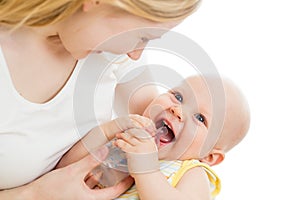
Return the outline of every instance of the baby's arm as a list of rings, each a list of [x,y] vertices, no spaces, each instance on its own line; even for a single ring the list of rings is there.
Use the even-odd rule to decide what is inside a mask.
[[[177,200],[187,199],[196,200],[211,200],[209,182],[206,173],[201,167],[196,167],[191,169],[185,173],[175,188],[170,185],[167,180],[165,176],[157,169],[153,169],[149,172],[148,166],[156,166],[159,164],[144,162],[146,170],[141,169],[144,165],[140,163],[136,163],[139,158],[136,159],[128,159],[128,163],[129,169],[131,175],[135,180],[136,186],[141,200],[149,200],[156,199],[165,200],[163,199],[170,200],[168,199]],[[156,145],[151,137],[140,139],[136,137],[136,129],[132,129],[135,133],[129,134],[133,131],[130,130],[125,133],[117,134],[117,138],[116,145],[120,147],[123,151],[127,152],[127,156],[131,157],[137,154],[142,155],[150,155],[152,162],[155,162],[153,158],[153,153],[157,151]],[[133,171],[129,168],[134,168],[136,164],[139,171]],[[140,130],[140,132],[145,132],[147,131]],[[158,163],[158,155],[156,161]]]
[[[141,200],[149,200],[151,199],[170,200],[168,199],[177,200],[187,199],[192,200],[210,200],[211,198],[210,194],[209,183],[206,173],[201,167],[196,167],[191,169],[183,176],[178,184],[175,188],[170,185],[167,181],[166,177],[159,171],[153,173],[137,174],[133,176],[135,180],[136,186]]]
[[[110,140],[114,138],[117,133],[120,133],[130,128],[138,128],[147,126],[154,128],[153,122],[147,118],[137,115],[130,115],[125,117],[120,117],[105,123],[92,129],[89,133],[74,145],[62,158],[57,165],[56,168],[60,168],[68,165],[79,160],[85,156],[90,152],[95,150],[106,143]]]

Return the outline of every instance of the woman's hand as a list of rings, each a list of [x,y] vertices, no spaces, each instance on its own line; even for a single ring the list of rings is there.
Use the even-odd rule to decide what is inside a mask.
[[[93,155],[89,155],[85,157],[81,160],[63,168],[57,169],[50,172],[46,174],[34,181],[24,186],[14,189],[2,191],[0,193],[0,199],[7,199],[11,200],[18,199],[24,199],[22,200],[31,199],[54,200],[58,199],[62,200],[66,199],[67,200],[73,199],[71,200],[91,200],[89,199],[98,200],[107,200],[112,199],[117,197],[129,188],[133,184],[133,179],[129,177],[125,179],[117,185],[112,187],[99,190],[91,189],[86,185],[85,180],[87,175],[92,169],[98,165],[103,161],[105,156],[100,152]]]

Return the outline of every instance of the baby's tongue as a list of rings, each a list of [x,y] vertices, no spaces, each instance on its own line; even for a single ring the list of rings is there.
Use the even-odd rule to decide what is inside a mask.
[[[166,134],[162,134],[160,138],[160,141],[166,143],[168,143],[172,141],[174,137],[174,135],[168,128],[168,132]]]

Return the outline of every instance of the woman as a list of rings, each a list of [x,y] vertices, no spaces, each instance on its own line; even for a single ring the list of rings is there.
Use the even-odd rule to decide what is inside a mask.
[[[60,169],[51,171],[64,153],[79,139],[73,122],[72,111],[74,84],[78,71],[80,60],[84,58],[90,53],[112,52],[121,54],[126,53],[132,59],[138,59],[148,41],[153,38],[147,31],[139,32],[138,31],[126,38],[126,43],[120,43],[101,46],[94,50],[97,45],[102,43],[114,35],[134,29],[149,27],[171,29],[196,9],[200,0],[190,0],[182,1],[174,0],[148,1],[138,0],[34,0],[28,1],[16,0],[4,1],[0,0],[0,7],[0,108],[0,190],[0,199],[111,199],[123,192],[132,184],[132,180],[128,178],[115,187],[98,190],[89,189],[84,181],[87,173],[99,163],[92,156],[88,156],[70,166]],[[132,47],[138,48],[131,52]],[[105,89],[114,90],[114,87]]]

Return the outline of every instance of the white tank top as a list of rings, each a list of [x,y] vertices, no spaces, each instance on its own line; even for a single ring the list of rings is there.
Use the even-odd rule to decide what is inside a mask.
[[[27,183],[33,180],[54,168],[61,157],[67,150],[83,136],[82,131],[85,133],[96,125],[93,117],[90,118],[83,115],[82,119],[74,119],[74,89],[81,70],[86,63],[86,60],[95,67],[101,68],[105,60],[103,55],[94,55],[87,59],[78,62],[69,80],[63,88],[53,99],[46,103],[40,104],[30,102],[19,95],[14,86],[6,63],[0,47],[0,190],[19,186]],[[117,76],[123,74],[117,71],[121,65],[113,65],[106,73],[101,80],[101,87],[97,87],[97,91],[95,97],[98,107],[96,112],[96,116],[99,121],[105,121],[111,119],[112,105],[115,85],[118,80]],[[85,109],[76,109],[77,117]],[[121,67],[121,72],[131,65],[127,64]],[[79,83],[79,85],[85,85],[85,83]],[[78,130],[82,132],[79,135]]]

